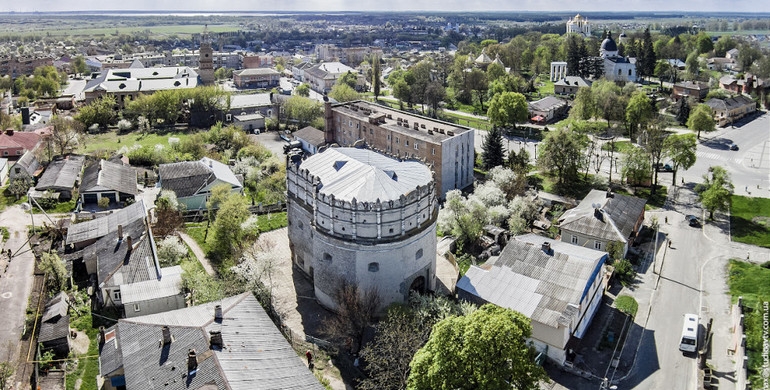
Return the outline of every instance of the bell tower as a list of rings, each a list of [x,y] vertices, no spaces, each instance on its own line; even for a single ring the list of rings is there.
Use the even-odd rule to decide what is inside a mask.
[[[206,25],[203,32],[199,52],[199,66],[198,73],[202,84],[207,85],[215,83],[214,82],[213,52],[211,41]]]

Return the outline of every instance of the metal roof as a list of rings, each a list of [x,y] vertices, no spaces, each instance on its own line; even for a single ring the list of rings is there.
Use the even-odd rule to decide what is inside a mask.
[[[120,289],[121,293],[121,303],[128,304],[177,295],[181,293],[182,274],[184,270],[179,266],[160,268],[161,275],[161,279],[152,279],[136,283],[121,285]]]
[[[117,326],[127,389],[153,389],[176,390],[199,389],[205,386],[218,389],[247,390],[255,389],[318,390],[323,388],[279,331],[251,292],[194,307],[120,320]],[[194,349],[197,357],[197,370],[192,374],[188,373],[187,358],[189,349]],[[211,347],[209,340],[211,330],[221,332],[224,348]],[[172,342],[163,346],[161,329],[164,325],[169,327]],[[223,317],[221,321],[214,321],[214,307],[217,303],[222,306]],[[103,354],[100,359],[104,368],[107,356]]]
[[[204,156],[201,160],[162,164],[159,167],[159,177],[162,190],[173,190],[178,198],[186,197],[194,195],[217,179],[236,188],[242,188],[242,184],[228,166],[220,162]]]
[[[497,259],[492,260],[481,267],[471,266],[468,271],[458,282],[456,288],[478,297],[487,302],[518,311],[536,321],[553,327],[568,326],[576,315],[575,306],[579,306],[588,286],[592,285],[594,273],[605,261],[607,253],[581,247],[531,234],[523,236],[517,236],[507,244]],[[548,242],[552,251],[546,254],[542,248],[542,244]]]
[[[79,179],[82,171],[85,160],[85,156],[77,156],[73,155],[63,159],[52,161],[48,166],[38,181],[36,188],[39,190],[56,189],[71,189],[75,187],[76,183]]]
[[[633,232],[637,222],[644,212],[646,200],[640,198],[613,193],[609,198],[605,191],[592,190],[576,207],[565,212],[560,219],[560,228],[564,231],[576,232],[601,239],[626,242]]]
[[[110,232],[117,231],[118,225],[126,226],[131,222],[145,217],[148,214],[142,199],[124,208],[115,211],[103,217],[92,220],[70,225],[68,229],[66,240],[66,244],[77,243],[99,238],[105,236]]]
[[[422,163],[415,161],[400,161],[367,149],[345,148],[329,148],[321,153],[315,154],[303,162],[300,167],[320,179],[320,194],[333,195],[336,199],[348,201],[371,202],[396,200],[421,186],[427,185],[433,180],[431,171]]]
[[[100,160],[99,162],[91,164],[85,170],[79,192],[81,193],[98,192],[112,190],[127,194],[134,195],[138,194],[136,172],[132,167],[119,164],[104,160]]]

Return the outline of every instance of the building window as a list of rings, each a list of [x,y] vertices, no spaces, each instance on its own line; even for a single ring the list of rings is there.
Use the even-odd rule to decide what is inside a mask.
[[[371,272],[378,272],[379,270],[379,265],[377,262],[373,262],[368,264],[368,271]]]
[[[414,145],[414,149],[417,150],[418,150],[418,143],[415,142]]]
[[[373,128],[371,128],[369,129],[370,135],[373,135]]]
[[[120,290],[114,290],[113,293],[113,298],[116,302],[117,301],[121,300],[121,295]]]
[[[571,242],[573,244],[578,244],[578,236],[574,235],[572,235]]]
[[[409,141],[407,140],[405,140],[405,146],[409,146]]]
[[[395,139],[395,143],[398,144],[399,144],[399,137],[396,137]]]
[[[417,260],[423,257],[423,250],[422,248],[418,250],[417,251],[415,254],[415,260]]]
[[[389,233],[393,233],[394,231],[393,227],[392,229],[391,227],[389,230]]]
[[[330,262],[332,261],[332,257],[331,255],[327,253],[323,253],[323,260],[326,261]]]
[[[632,75],[632,71],[630,68],[628,71],[628,76],[631,76]]]
[[[390,141],[391,139],[391,134],[387,134],[387,140]]]
[[[595,249],[600,250],[602,249],[602,243],[599,241],[595,241],[594,246]]]
[[[134,306],[134,311],[136,312],[140,312],[140,309],[139,304],[136,303],[132,306]]]
[[[435,155],[435,148],[432,148],[432,155]]]

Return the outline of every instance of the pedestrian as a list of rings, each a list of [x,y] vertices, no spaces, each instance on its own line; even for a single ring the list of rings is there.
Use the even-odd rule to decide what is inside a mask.
[[[669,238],[668,243],[668,248],[671,248],[672,246],[672,242]]]
[[[313,358],[312,353],[309,349],[308,351],[307,349],[306,354],[305,353],[308,362],[308,366],[312,368],[312,360]]]
[[[667,216],[663,218],[665,219],[664,220],[666,224],[668,224],[668,220]]]

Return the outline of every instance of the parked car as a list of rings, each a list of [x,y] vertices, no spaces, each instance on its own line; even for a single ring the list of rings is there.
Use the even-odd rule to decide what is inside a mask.
[[[685,218],[686,221],[688,221],[689,226],[694,227],[700,227],[701,225],[700,221],[699,221],[698,217],[697,217],[693,215],[686,215]]]

